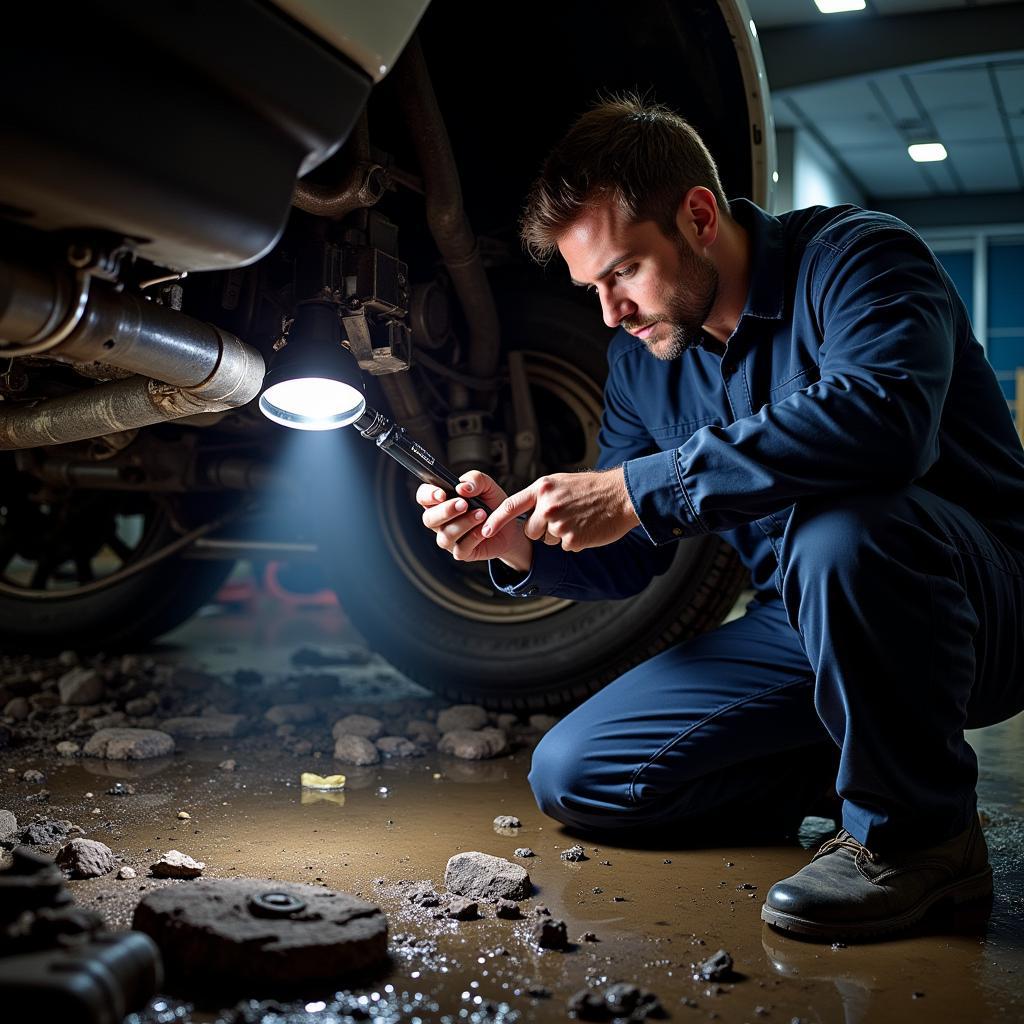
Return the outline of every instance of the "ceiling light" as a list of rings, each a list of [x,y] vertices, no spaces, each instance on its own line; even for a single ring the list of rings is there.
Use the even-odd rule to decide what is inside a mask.
[[[356,421],[363,413],[366,407],[359,367],[354,357],[341,343],[341,329],[336,309],[331,303],[317,301],[302,304],[298,308],[285,345],[271,361],[259,402],[260,411],[274,422],[296,429],[320,431],[339,428]]]
[[[813,0],[821,13],[828,14],[856,11],[865,9],[865,0]]]
[[[912,144],[908,146],[908,153],[912,160],[916,162],[931,162],[945,160],[947,157],[947,152],[943,144],[935,142]]]

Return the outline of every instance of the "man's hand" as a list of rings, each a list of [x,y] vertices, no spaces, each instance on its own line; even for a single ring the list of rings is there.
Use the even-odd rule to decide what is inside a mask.
[[[532,543],[523,534],[522,523],[510,522],[506,529],[493,530],[489,539],[480,534],[486,515],[483,511],[469,508],[466,498],[476,496],[491,508],[498,507],[508,496],[488,475],[475,471],[469,471],[461,476],[456,498],[447,498],[445,491],[424,483],[417,489],[416,500],[424,509],[422,520],[425,526],[435,532],[438,546],[449,551],[456,560],[471,561],[498,558],[511,568],[528,573],[532,565]]]
[[[512,520],[524,512],[530,513],[523,532],[527,538],[560,545],[565,550],[571,552],[607,545],[621,538],[639,523],[626,489],[623,469],[619,467],[608,471],[577,473],[559,473],[541,477],[528,487],[505,499],[487,519],[480,531],[483,537],[499,536]]]

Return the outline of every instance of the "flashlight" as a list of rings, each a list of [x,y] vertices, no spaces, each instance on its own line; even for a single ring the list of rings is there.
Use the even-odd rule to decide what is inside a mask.
[[[363,437],[374,440],[378,448],[393,458],[420,480],[455,496],[460,479],[386,416],[366,405],[359,366],[351,352],[342,346],[337,310],[332,304],[322,300],[313,300],[299,305],[286,345],[274,356],[258,403],[261,412],[271,420],[294,429],[320,431],[355,425]],[[466,499],[470,508],[494,511],[476,497]],[[516,518],[524,520],[529,517],[524,514]]]
[[[361,415],[352,422],[362,436],[373,440],[379,449],[385,452],[423,482],[455,495],[457,486],[461,481],[450,469],[441,463],[428,451],[410,438],[404,428],[396,424],[383,414],[369,407],[365,407]],[[480,498],[473,497],[466,499],[469,507],[482,510],[489,514],[492,510]]]

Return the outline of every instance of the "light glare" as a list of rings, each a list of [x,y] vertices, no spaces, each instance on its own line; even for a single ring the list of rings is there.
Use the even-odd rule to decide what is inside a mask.
[[[274,421],[293,428],[307,430],[327,430],[342,427],[356,420],[365,409],[365,399],[359,391],[346,383],[327,378],[308,377],[282,381],[266,389],[259,401],[261,411]]]
[[[821,13],[826,14],[839,13],[862,10],[866,8],[865,0],[815,0],[815,3]]]
[[[939,143],[923,143],[919,144],[913,144],[908,146],[908,153],[912,160],[916,162],[933,162],[943,160],[947,158],[947,152],[943,144]]]

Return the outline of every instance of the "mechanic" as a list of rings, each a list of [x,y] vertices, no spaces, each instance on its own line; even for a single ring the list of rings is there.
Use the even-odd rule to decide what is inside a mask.
[[[496,509],[489,517],[424,485],[416,495],[439,545],[460,560],[490,559],[493,583],[511,596],[552,595],[575,600],[627,598],[668,567],[677,540],[714,532],[726,538],[749,568],[756,594],[741,618],[659,653],[599,691],[546,734],[535,750],[529,779],[541,810],[579,832],[706,843],[716,823],[791,834],[831,783],[842,802],[841,829],[794,875],[771,886],[761,916],[778,927],[829,940],[879,935],[913,924],[934,904],[991,895],[991,871],[976,808],[977,761],[963,730],[1002,721],[1024,708],[1024,453],[1005,400],[951,281],[920,236],[896,217],[851,206],[817,207],[771,216],[748,200],[726,200],[714,160],[695,131],[670,109],[627,96],[609,98],[585,113],[550,155],[529,197],[521,224],[525,248],[541,263],[560,252],[575,283],[595,293],[611,329],[599,462],[592,472],[547,475],[509,497],[483,472],[467,472],[459,489]]]

